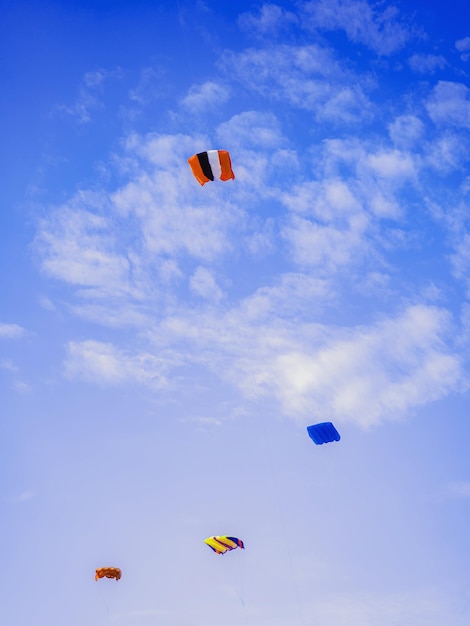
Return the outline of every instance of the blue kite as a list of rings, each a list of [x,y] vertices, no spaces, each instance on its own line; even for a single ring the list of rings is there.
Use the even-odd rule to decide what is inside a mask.
[[[334,426],[331,422],[326,422],[322,423],[316,424],[307,427],[307,431],[310,437],[317,446],[322,444],[340,440],[340,435]]]

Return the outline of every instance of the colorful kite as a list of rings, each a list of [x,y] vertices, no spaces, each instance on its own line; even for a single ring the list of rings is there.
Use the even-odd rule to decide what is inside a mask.
[[[206,183],[215,179],[219,179],[223,181],[227,181],[235,178],[232,168],[229,152],[224,150],[211,150],[205,152],[199,153],[189,158],[188,162],[195,177],[202,186]]]
[[[100,568],[96,569],[95,580],[106,577],[107,578],[114,578],[117,582],[121,577],[121,571],[119,568],[111,567]]]
[[[326,422],[313,425],[307,427],[308,434],[315,444],[320,445],[322,444],[340,440],[340,435],[334,426],[331,422]]]
[[[238,548],[244,549],[244,545],[243,541],[239,539],[234,537],[224,536],[214,536],[205,539],[204,542],[214,551],[218,554],[223,554],[228,551]]]

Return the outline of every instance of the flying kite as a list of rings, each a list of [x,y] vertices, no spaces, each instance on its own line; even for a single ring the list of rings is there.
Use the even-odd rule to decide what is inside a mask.
[[[331,422],[325,422],[306,427],[310,437],[317,446],[322,444],[340,440],[340,435],[334,426]]]
[[[191,168],[193,174],[200,184],[202,185],[217,178],[223,181],[227,181],[235,178],[232,168],[229,152],[224,150],[212,150],[196,154],[189,158],[188,162]]]
[[[205,539],[204,542],[214,551],[218,554],[223,554],[228,551],[238,548],[244,549],[244,545],[243,541],[239,539],[234,537],[224,536],[214,536]]]
[[[119,568],[111,567],[100,568],[96,569],[95,580],[106,577],[107,578],[114,578],[117,582],[121,577],[121,571]]]

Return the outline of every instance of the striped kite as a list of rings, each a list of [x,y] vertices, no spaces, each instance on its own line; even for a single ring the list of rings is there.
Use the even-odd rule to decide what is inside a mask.
[[[244,549],[244,545],[243,541],[239,539],[234,537],[224,536],[214,536],[205,539],[204,542],[214,551],[218,554],[223,554],[228,551],[238,548]]]
[[[232,168],[229,152],[224,150],[212,150],[196,154],[189,158],[188,162],[191,168],[193,174],[200,184],[202,185],[217,178],[223,181],[227,181],[235,178]]]
[[[119,568],[111,567],[100,568],[96,569],[95,578],[96,581],[101,578],[114,578],[117,582],[121,577],[121,571]]]
[[[340,435],[334,426],[331,422],[325,422],[306,427],[310,437],[317,446],[322,444],[340,440]]]

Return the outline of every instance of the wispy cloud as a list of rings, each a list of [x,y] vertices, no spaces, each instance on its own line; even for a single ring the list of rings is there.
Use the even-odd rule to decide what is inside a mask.
[[[223,424],[223,420],[217,418],[209,417],[192,417],[190,421],[198,425],[200,430],[207,428],[219,427]]]
[[[458,51],[462,53],[460,58],[464,61],[466,61],[470,59],[470,37],[466,37],[461,39],[460,39],[455,42],[455,47]]]
[[[202,266],[198,266],[193,274],[190,278],[190,287],[192,291],[203,298],[218,301],[223,297],[223,292],[217,284],[217,283],[212,272]]]
[[[452,482],[447,485],[447,490],[448,494],[455,497],[464,498],[470,498],[470,481],[460,481],[458,482]]]
[[[15,392],[16,392],[20,394],[26,394],[31,393],[32,389],[31,385],[23,381],[15,381],[12,386]]]
[[[145,384],[153,388],[160,388],[169,385],[166,375],[170,362],[168,353],[158,357],[150,353],[144,353],[132,354],[119,349],[109,343],[88,340],[81,342],[69,342],[67,349],[67,355],[65,363],[65,372],[67,377],[83,379],[105,385],[116,385],[124,382]]]
[[[409,307],[400,314],[367,327],[334,328],[319,324],[305,324],[282,321],[274,315],[270,320],[262,323],[246,317],[249,308],[229,312],[222,318],[199,314],[197,325],[192,316],[171,318],[165,321],[159,336],[172,337],[174,342],[191,341],[196,347],[197,360],[219,371],[249,397],[270,396],[280,401],[286,414],[294,418],[327,413],[336,419],[369,426],[385,419],[401,418],[410,408],[426,404],[452,391],[457,391],[463,383],[463,362],[445,346],[450,331],[448,314],[442,309],[419,305]]]
[[[167,82],[164,70],[160,67],[150,66],[142,69],[140,73],[139,80],[136,86],[129,91],[129,99],[133,102],[139,105],[144,106],[151,102],[160,98],[168,92]]]
[[[239,16],[238,22],[242,30],[246,31],[254,35],[263,36],[269,36],[276,35],[283,31],[287,30],[290,26],[298,24],[299,19],[296,14],[276,4],[266,3],[261,6],[257,14],[251,13],[244,13]]]
[[[436,124],[443,124],[468,129],[470,129],[470,89],[462,83],[446,81],[439,81],[433,90],[426,103],[426,107],[431,118]]]
[[[393,5],[384,6],[379,3],[370,3],[365,0],[316,0],[312,2],[307,2],[302,6],[311,28],[330,30],[343,30],[352,42],[363,44],[380,55],[391,55],[404,48],[412,38],[416,35],[416,31],[405,18],[401,17],[398,8]]]
[[[199,85],[191,87],[187,95],[181,101],[182,106],[192,112],[206,112],[212,108],[219,107],[229,99],[230,92],[228,87],[213,81],[209,81]]]
[[[261,149],[272,151],[281,148],[287,144],[287,139],[283,134],[279,121],[275,115],[271,112],[249,111],[244,111],[233,116],[228,120],[218,125],[216,132],[219,138],[228,145],[246,151],[249,146],[252,150]],[[244,164],[240,158],[240,165]],[[259,151],[255,154],[259,155]]]
[[[466,230],[455,235],[456,242],[455,243],[455,250],[451,255],[451,261],[456,276],[465,280],[469,289],[467,292],[470,296],[470,232]]]
[[[23,337],[25,334],[25,329],[19,325],[10,323],[0,323],[0,338],[7,339],[15,339]]]
[[[328,121],[333,124],[342,123],[354,123],[369,117],[371,106],[367,93],[372,84],[369,78],[355,74],[344,66],[330,49],[313,44],[308,46],[274,45],[269,48],[250,49],[239,53],[227,52],[220,65],[221,69],[227,66],[231,68],[230,74],[247,88],[273,100],[282,101],[299,108],[311,111],[318,121]]]
[[[11,360],[7,359],[1,359],[0,362],[0,369],[1,369],[14,373],[18,372],[19,369],[17,365],[14,364]]]
[[[57,105],[56,109],[61,113],[76,119],[80,123],[87,123],[91,121],[93,112],[104,108],[102,97],[103,88],[105,81],[111,78],[120,76],[121,72],[119,68],[113,70],[101,69],[87,72],[84,76],[81,83],[77,100],[72,104],[63,104]]]
[[[427,165],[434,170],[444,175],[452,172],[463,172],[465,163],[468,161],[467,140],[463,133],[453,129],[446,128],[433,142],[426,143],[426,150],[424,151],[423,158]]]
[[[426,54],[413,54],[408,61],[410,67],[414,72],[422,74],[431,74],[440,69],[444,69],[447,65],[447,61],[442,55]]]
[[[117,291],[131,289],[130,278],[130,262],[125,256],[115,250],[109,217],[90,210],[101,203],[101,199],[89,193],[81,193],[67,205],[61,207],[41,223],[36,240],[36,247],[42,259],[42,268],[49,276],[102,293],[112,294]]]
[[[409,148],[416,146],[417,142],[422,140],[425,132],[425,126],[422,120],[417,116],[409,114],[400,115],[393,120],[389,125],[390,136],[395,145],[401,148]]]
[[[362,142],[332,140],[324,142],[321,161],[323,170],[317,174],[318,180],[296,185],[282,195],[282,201],[293,213],[281,232],[289,242],[296,262],[303,266],[315,267],[321,275],[347,266],[350,270],[366,259],[379,260],[383,243],[375,234],[380,231],[379,220],[396,220],[398,224],[403,215],[400,199],[401,186],[416,184],[419,165],[415,157],[405,150],[391,149],[377,149]]]
[[[32,491],[28,490],[25,491],[20,493],[5,500],[9,503],[14,504],[21,504],[29,501],[33,499],[36,495],[36,493]]]

